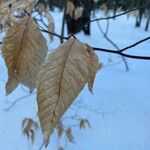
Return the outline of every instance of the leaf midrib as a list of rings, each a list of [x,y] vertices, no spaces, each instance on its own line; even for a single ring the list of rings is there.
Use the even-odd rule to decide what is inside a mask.
[[[59,90],[58,96],[58,100],[56,104],[55,103],[55,107],[53,113],[53,118],[55,118],[55,113],[57,106],[59,102],[61,90],[62,81],[65,68],[65,66],[67,62],[71,49],[71,48],[73,45],[75,41],[75,40],[74,38],[72,43],[69,47],[66,58],[64,63],[64,67],[63,67],[60,79]],[[50,131],[51,131],[52,128],[54,123],[54,119],[52,119],[52,123]]]
[[[24,28],[21,40],[20,47],[18,52],[18,56],[16,60],[17,60],[15,64],[14,65],[14,70],[12,71],[18,71],[16,67],[17,67],[19,59],[20,56],[22,51],[23,47],[24,40],[27,28],[31,18],[31,16],[29,16],[25,25],[25,28]]]

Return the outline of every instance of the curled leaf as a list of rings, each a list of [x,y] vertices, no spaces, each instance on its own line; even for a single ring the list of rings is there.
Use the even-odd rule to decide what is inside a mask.
[[[85,119],[81,119],[79,123],[79,128],[81,129],[85,129],[87,125],[90,129],[91,126],[89,122],[89,120]]]

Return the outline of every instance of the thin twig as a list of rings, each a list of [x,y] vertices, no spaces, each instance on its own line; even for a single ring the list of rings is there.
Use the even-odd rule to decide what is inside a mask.
[[[118,54],[118,55],[126,57],[135,59],[139,59],[144,60],[144,59],[146,60],[150,60],[150,56],[141,56],[131,55],[123,53],[121,52],[125,52],[124,51],[132,48],[148,40],[150,40],[150,36],[148,37],[147,37],[131,45],[119,50],[119,51],[108,49],[103,48],[91,47],[96,51],[100,51],[109,53]],[[71,36],[71,35],[67,37],[62,37],[62,36],[52,32],[50,32],[44,29],[41,29],[41,31],[46,33],[51,34],[57,37],[62,38],[66,40],[68,40]]]
[[[129,46],[120,50],[120,52],[122,52],[136,46],[148,40],[150,40],[150,36],[148,37],[147,37]]]
[[[92,20],[87,21],[86,23],[82,24],[83,25],[79,27],[75,32],[77,32],[81,30],[84,26],[90,23],[92,23],[98,21],[107,20],[116,18],[124,15],[134,11],[142,9],[146,7],[147,7],[147,3],[146,5],[142,6],[141,7],[132,9],[119,14],[108,17],[97,18]]]
[[[29,97],[30,96],[36,93],[31,93],[33,94],[29,94],[21,97],[17,99],[13,102],[12,103],[9,107],[4,110],[8,111],[9,110],[15,105],[22,100]]]
[[[150,56],[143,56],[131,55],[120,52],[121,51],[111,50],[105,49],[93,47],[94,50],[96,51],[109,52],[107,53],[119,54],[117,55],[123,56],[129,58],[135,59],[146,60],[150,60]]]
[[[55,33],[47,31],[48,30],[42,29],[41,30],[41,31],[46,33],[51,34],[59,38],[64,38],[62,39],[68,40],[69,38],[70,37],[65,37]]]
[[[120,51],[120,48],[107,36],[109,29],[109,20],[107,20],[107,26],[105,34],[103,30],[104,29],[102,29],[100,24],[98,20],[97,23],[99,29],[103,35],[106,40],[111,44],[119,51]],[[129,69],[128,64],[125,58],[123,57],[125,56],[121,56],[125,66],[127,72]]]
[[[42,150],[44,146],[44,142],[43,141],[38,150]]]

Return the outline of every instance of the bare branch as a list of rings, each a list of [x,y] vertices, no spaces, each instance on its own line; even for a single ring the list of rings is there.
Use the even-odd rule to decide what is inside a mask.
[[[44,29],[41,29],[41,31],[46,33],[51,34],[59,38],[62,38],[67,40],[71,37],[69,36],[70,37],[65,37],[52,32],[50,32]]]
[[[121,56],[123,56],[129,58],[135,59],[146,60],[150,60],[150,56],[143,56],[131,55],[120,52],[121,51],[111,50],[99,48],[94,47],[93,49],[96,51],[101,51],[110,53],[117,54]]]
[[[107,20],[116,18],[124,15],[134,11],[142,9],[146,7],[147,7],[147,6],[149,3],[145,5],[138,8],[131,9],[122,13],[118,14],[119,15],[115,15],[108,17],[98,18],[85,22],[87,23],[81,24],[83,25],[79,27],[76,31],[77,32],[81,30],[84,26],[90,23],[97,21]]]
[[[36,93],[32,93],[28,94],[17,99],[13,102],[11,104],[8,108],[4,109],[7,111],[9,110],[15,105],[22,100],[27,98],[30,97],[30,96],[35,94]]]
[[[113,50],[102,48],[93,47],[94,50],[96,51],[100,51],[109,53],[118,54],[118,55],[130,58],[137,59],[146,60],[150,60],[150,56],[139,56],[131,55],[123,53],[121,52],[125,52],[124,51],[132,48],[150,39],[150,35],[149,37],[147,37],[135,43],[124,48],[119,50],[120,51]],[[67,37],[62,37],[62,36],[52,32],[50,32],[44,29],[41,29],[41,31],[46,33],[51,34],[57,37],[62,38],[66,40],[67,40],[73,35],[71,35]],[[76,37],[74,36],[73,36],[74,38]]]
[[[148,40],[150,40],[150,36],[148,37],[147,37],[129,46],[119,51],[122,52],[136,46]]]
[[[118,52],[120,49],[107,35],[109,30],[109,20],[107,20],[107,25],[106,32],[102,31],[104,30],[102,29],[100,24],[98,20],[97,23],[99,29],[103,35],[105,39],[117,49]],[[124,57],[123,55],[122,58],[122,59],[124,63],[126,70],[127,72],[129,69],[128,64],[125,58]]]

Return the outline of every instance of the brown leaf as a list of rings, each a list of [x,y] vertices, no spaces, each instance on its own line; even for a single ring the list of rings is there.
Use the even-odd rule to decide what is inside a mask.
[[[88,82],[88,86],[89,90],[93,95],[93,86],[96,72],[98,71],[96,70],[99,70],[101,66],[99,62],[98,61],[98,56],[96,55],[91,47],[87,45],[89,54],[90,56],[89,68],[90,72],[89,70],[90,76],[89,81]]]
[[[0,23],[2,26],[2,31],[7,31],[10,26],[15,22],[16,22],[16,18],[14,16],[14,12],[18,12],[17,13],[18,16],[22,16],[21,14],[25,13],[25,11],[23,10],[25,10],[30,13],[34,2],[34,0],[27,0],[29,1],[23,0],[6,0],[8,1],[4,0],[5,1],[1,0],[0,3]]]
[[[47,47],[46,41],[42,35],[39,28],[30,16],[25,16],[24,18],[14,24],[8,31],[4,39],[2,47],[2,53],[5,60],[6,65],[8,69],[8,81],[6,85],[6,93],[9,94],[17,87],[20,82],[29,87],[31,92],[33,90],[35,86],[36,76],[39,71],[44,60],[46,56],[48,48]]]
[[[6,0],[8,1],[4,0],[1,0],[0,3],[0,12],[1,12],[5,9],[10,7],[11,5],[12,10],[22,9],[26,9],[27,8],[31,5],[33,5],[34,1],[35,0],[27,0],[29,1],[23,0]]]
[[[61,124],[61,122],[57,127],[57,133],[59,138],[61,138],[63,134],[64,130]]]
[[[72,131],[72,129],[71,128],[67,128],[66,133],[67,137],[69,141],[69,142],[73,142],[74,138]]]
[[[76,20],[80,18],[81,16],[82,18],[83,12],[84,9],[81,7],[77,7],[74,12],[74,19]]]
[[[81,118],[79,125],[80,130],[81,129],[85,129],[85,121],[82,119]]]
[[[85,129],[86,128],[86,124],[90,129],[91,126],[89,122],[89,120],[85,119],[81,119],[79,123],[79,128],[81,129]]]
[[[45,12],[45,17],[47,18],[48,24],[48,31],[54,33],[55,28],[53,16],[51,14],[47,9]],[[54,35],[53,34],[49,34],[49,37],[51,41],[53,41]]]
[[[67,1],[67,5],[66,14],[69,14],[72,18],[73,16],[73,12],[75,8],[74,4],[70,1]]]
[[[22,125],[24,135],[26,135],[28,139],[31,138],[32,142],[33,143],[34,143],[35,135],[35,131],[34,131],[38,126],[37,122],[36,122],[30,118],[25,118],[24,120],[23,118]]]
[[[91,128],[91,127],[90,123],[88,119],[86,119],[84,120],[88,127]]]
[[[41,2],[39,2],[39,3],[36,7],[36,8],[38,11],[40,15],[46,10],[46,6]]]
[[[68,1],[67,0],[67,5],[66,14],[70,14],[69,15],[76,20],[80,18],[83,14],[83,9],[84,11],[83,7],[79,6],[80,7],[75,7],[73,3],[74,2]]]
[[[49,142],[49,138],[61,117],[72,103],[84,87],[86,83],[92,80],[97,70],[93,70],[92,71],[90,67],[95,64],[95,59],[93,64],[92,62],[93,60],[94,55],[91,51],[93,50],[91,48],[89,51],[89,46],[85,45],[87,44],[82,43],[76,39],[70,38],[68,41],[62,44],[57,48],[56,47],[55,51],[50,54],[49,55],[42,68],[38,75],[37,82],[37,92],[38,112],[40,121],[44,137],[45,145],[47,146]],[[93,66],[96,69],[97,69],[97,67]],[[98,63],[98,59],[97,61],[96,65]],[[91,83],[91,87],[92,89],[92,85]]]

